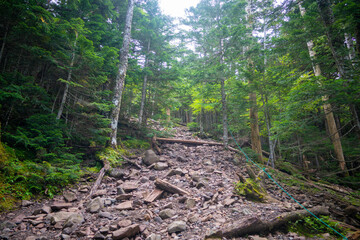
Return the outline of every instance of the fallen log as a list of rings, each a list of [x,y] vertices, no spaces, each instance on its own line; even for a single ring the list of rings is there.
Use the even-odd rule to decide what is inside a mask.
[[[206,238],[217,237],[228,237],[226,238],[241,237],[253,234],[266,234],[280,229],[287,226],[290,223],[311,215],[308,211],[304,210],[293,211],[295,212],[284,213],[269,221],[263,221],[256,217],[251,217],[240,221],[230,225],[214,233],[214,232],[206,236]],[[323,207],[315,207],[310,209],[309,209],[312,213],[318,216],[321,215],[328,215],[330,214],[327,208]]]
[[[201,145],[218,146],[223,146],[223,144],[222,143],[214,142],[210,142],[194,140],[177,139],[169,138],[154,138],[155,141],[164,142],[175,143],[179,143],[193,145]]]
[[[158,188],[166,191],[172,193],[177,193],[181,195],[188,195],[190,194],[186,191],[180,188],[165,181],[160,179],[156,179],[155,182],[156,187],[158,187]]]

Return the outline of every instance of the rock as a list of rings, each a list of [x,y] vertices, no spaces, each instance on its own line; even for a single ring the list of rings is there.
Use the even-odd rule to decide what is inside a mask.
[[[166,176],[170,177],[171,176],[178,175],[183,176],[186,174],[179,168],[175,169],[172,169],[167,172]]]
[[[94,199],[90,201],[90,202],[87,206],[87,211],[91,212],[89,213],[94,213],[99,212],[103,207],[104,209],[104,206],[103,199],[99,197],[98,197]]]
[[[113,168],[108,172],[109,176],[114,178],[119,179],[123,178],[126,174],[126,173],[123,169]]]
[[[100,212],[99,215],[100,218],[106,218],[111,220],[113,218],[110,212]]]
[[[93,239],[98,240],[103,240],[107,238],[102,234],[99,232],[97,232],[94,237]]]
[[[61,234],[60,237],[62,240],[70,239],[71,238],[70,235],[65,234]]]
[[[117,226],[121,228],[127,227],[131,225],[133,223],[129,220],[125,219],[126,220],[122,220],[117,223]]]
[[[21,205],[22,207],[26,207],[30,206],[34,204],[34,202],[26,200],[22,200]]]
[[[44,206],[40,209],[36,209],[33,213],[33,215],[45,214],[49,214],[51,212],[51,208],[48,206]]]
[[[93,197],[102,196],[106,195],[107,194],[107,190],[105,189],[101,190],[99,190],[94,193]]]
[[[115,209],[120,210],[126,210],[133,209],[133,201],[126,201],[122,203],[121,203],[115,207]]]
[[[19,224],[23,221],[26,216],[24,214],[20,214],[14,218],[13,221],[15,224]],[[0,225],[1,226],[1,223]],[[1,227],[0,228],[1,230]]]
[[[73,214],[75,213],[69,212],[65,212],[61,211],[59,212],[55,212],[57,213],[50,214],[50,220],[51,224],[55,225],[56,224],[62,222],[63,222]]]
[[[98,231],[102,234],[107,235],[109,231],[109,228],[107,227],[103,227]]]
[[[257,235],[253,236],[249,236],[249,239],[254,240],[267,240],[267,238],[260,237]]]
[[[71,192],[65,192],[63,195],[63,196],[65,200],[65,201],[70,202],[76,201],[77,199],[77,197],[75,193]]]
[[[186,208],[190,209],[196,206],[196,200],[192,198],[188,198],[188,200],[187,198],[185,202]]]
[[[147,150],[146,152],[145,150],[145,155],[143,159],[142,160],[145,165],[149,166],[160,161],[159,157],[157,156],[153,150]]]
[[[118,195],[125,194],[125,192],[122,187],[117,187],[117,193]]]
[[[73,206],[72,205],[71,203],[59,202],[54,202],[51,206],[51,210],[56,211],[58,211],[62,209],[67,209]]]
[[[138,184],[133,182],[126,182],[121,185],[119,186],[127,193],[131,192],[137,189],[138,188]]]
[[[206,187],[206,184],[202,181],[198,182],[195,186],[198,190],[199,189],[203,187]]]
[[[188,216],[188,221],[191,223],[195,223],[199,221],[199,215],[197,214],[190,214],[192,215]]]
[[[134,224],[124,228],[122,228],[118,230],[113,232],[113,236],[112,236],[114,240],[122,239],[127,237],[130,238],[134,236],[140,232],[140,228],[138,224]]]
[[[167,230],[169,234],[174,233],[185,231],[187,227],[186,223],[183,221],[175,221],[173,222],[169,225],[168,226]]]
[[[118,196],[117,195],[116,200],[120,201],[124,200],[128,200],[132,197],[134,196],[131,194],[122,194]]]
[[[223,205],[225,206],[229,206],[233,204],[233,203],[237,201],[235,199],[231,199],[231,197],[229,197],[227,198],[223,201]]]
[[[24,239],[26,240],[37,240],[40,238],[37,236],[29,236]]]
[[[190,174],[190,176],[194,182],[199,182],[201,177],[199,173],[194,171],[190,171],[189,176]]]
[[[84,218],[82,214],[80,213],[74,213],[65,221],[64,226],[64,228],[76,226],[74,225],[78,225],[84,222]]]
[[[173,217],[175,215],[175,211],[171,209],[165,209],[161,211],[160,210],[159,216],[163,219],[165,219]]]
[[[155,234],[153,233],[147,237],[146,240],[161,240],[161,238],[162,240],[161,235]]]
[[[159,170],[159,171],[167,169],[169,167],[167,163],[165,162],[157,162],[156,164],[155,162],[154,168],[155,170]]]
[[[177,156],[176,160],[179,162],[187,162],[187,159],[184,158],[180,156]]]
[[[5,222],[0,223],[0,230],[2,230],[7,229],[5,228],[11,229],[16,227],[16,224],[12,222],[8,221],[3,221]]]
[[[140,180],[141,183],[145,183],[149,181],[150,180],[146,177],[142,177]]]

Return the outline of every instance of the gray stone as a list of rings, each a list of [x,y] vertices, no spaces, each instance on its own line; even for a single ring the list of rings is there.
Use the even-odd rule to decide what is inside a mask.
[[[145,165],[149,165],[148,166],[160,161],[159,157],[157,156],[153,150],[147,150],[146,152],[145,150],[145,155],[143,159],[142,160]]]
[[[21,205],[23,206],[21,207],[26,207],[30,206],[34,204],[34,202],[26,200],[22,200]]]
[[[131,192],[137,189],[138,188],[138,184],[134,182],[126,182],[120,185],[120,187],[127,193]]]
[[[159,170],[159,171],[167,169],[169,167],[168,164],[169,163],[163,162],[157,162],[156,164],[155,162],[154,168],[155,170]]]
[[[192,198],[188,198],[188,200],[187,198],[185,202],[186,208],[190,209],[196,206],[196,200]]]
[[[122,203],[121,203],[115,207],[117,210],[126,210],[133,209],[133,201],[126,201]]]
[[[37,236],[28,236],[28,238],[27,236],[25,240],[37,240],[40,238]]]
[[[90,202],[87,206],[87,211],[91,212],[89,213],[94,213],[99,212],[103,207],[104,209],[104,202],[102,198],[98,197],[94,199],[90,201]]]
[[[173,217],[175,215],[175,211],[171,209],[165,209],[161,211],[160,210],[159,216],[163,219],[165,219]]]
[[[67,209],[73,206],[72,205],[71,203],[59,202],[54,202],[51,206],[51,210],[56,211],[58,211],[62,209]]]
[[[16,226],[16,224],[12,222],[8,221],[3,221],[5,222],[0,223],[0,230],[2,230],[6,228],[10,228],[9,229],[17,227]]]
[[[109,173],[109,176],[114,178],[119,179],[123,178],[126,174],[126,173],[123,169],[113,168],[109,171],[108,175]]]
[[[117,223],[117,226],[121,228],[130,226],[132,223],[130,220],[124,219],[126,220],[122,220]]]
[[[155,234],[153,233],[147,237],[146,240],[161,240],[162,239],[161,235]]]
[[[100,233],[105,235],[108,234],[109,230],[109,228],[107,227],[102,227],[99,231]]]
[[[169,224],[167,229],[168,233],[175,233],[185,231],[187,227],[186,223],[183,221],[175,221],[170,224]]]
[[[140,180],[141,183],[145,183],[149,181],[150,180],[146,177],[142,177]]]
[[[97,232],[94,237],[93,239],[98,240],[104,240],[106,238],[102,233],[98,232]]]
[[[51,208],[48,206],[44,206],[40,209],[36,209],[33,213],[33,215],[45,214],[49,214],[51,212]]]
[[[167,176],[171,177],[170,176],[178,175],[183,176],[186,174],[179,168],[175,169],[168,170],[170,171],[165,175]]]
[[[125,192],[122,187],[117,187],[117,193],[118,195],[125,194]]]
[[[82,214],[80,213],[74,213],[65,221],[64,225],[64,228],[71,227],[75,225],[78,225],[84,222],[84,218]]]
[[[75,193],[71,192],[65,192],[63,195],[63,196],[65,200],[65,201],[70,202],[76,201],[77,199],[77,197]]]
[[[63,222],[73,214],[75,213],[71,212],[66,212],[60,211],[62,212],[59,212],[47,215],[51,218],[50,219],[51,224],[55,225],[56,224],[60,222]]]
[[[110,212],[100,212],[99,215],[99,217],[104,218],[110,219],[111,220],[113,218]]]
[[[138,224],[134,224],[124,228],[122,228],[118,230],[113,232],[113,236],[112,236],[114,240],[122,239],[127,237],[130,238],[134,236],[140,232],[140,226]]]
[[[71,238],[70,235],[65,234],[61,234],[60,236],[62,240],[70,239]]]

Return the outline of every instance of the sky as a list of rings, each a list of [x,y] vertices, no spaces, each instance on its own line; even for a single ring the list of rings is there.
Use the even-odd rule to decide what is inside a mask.
[[[161,9],[164,14],[169,15],[173,17],[185,17],[185,9],[192,7],[190,6],[195,6],[201,1],[199,0],[159,0],[159,4]]]

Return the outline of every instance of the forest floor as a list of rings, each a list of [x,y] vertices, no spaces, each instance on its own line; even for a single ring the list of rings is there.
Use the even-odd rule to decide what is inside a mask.
[[[275,218],[281,214],[295,211],[301,208],[272,183],[266,181],[266,189],[273,200],[267,203],[252,202],[234,193],[234,183],[239,180],[239,175],[248,176],[245,166],[245,161],[236,153],[226,150],[220,146],[196,146],[166,143],[161,145],[162,153],[159,157],[159,162],[148,166],[143,163],[144,156],[137,156],[132,158],[141,169],[126,164],[120,169],[113,170],[109,175],[105,176],[98,189],[90,200],[85,201],[82,208],[82,203],[89,192],[96,176],[92,176],[85,179],[65,190],[63,195],[56,196],[51,200],[43,200],[34,202],[24,201],[19,209],[0,215],[0,239],[24,239],[28,240],[41,239],[145,239],[153,240],[170,239],[203,239],[208,235],[236,222],[255,217],[263,221],[268,221]],[[335,198],[328,197],[323,193],[312,194],[302,191],[297,187],[284,187],[298,200],[306,207],[327,206],[332,215],[342,216],[345,209],[358,209]],[[281,239],[285,240],[308,239],[320,239],[319,237],[309,238],[292,233],[271,232],[264,235],[260,231],[257,235],[223,239]],[[157,200],[150,199],[149,195],[155,188],[156,179],[161,179],[186,192],[172,193],[165,190]],[[185,127],[176,127],[174,139],[195,139]],[[325,239],[333,239],[327,232],[321,237]]]

